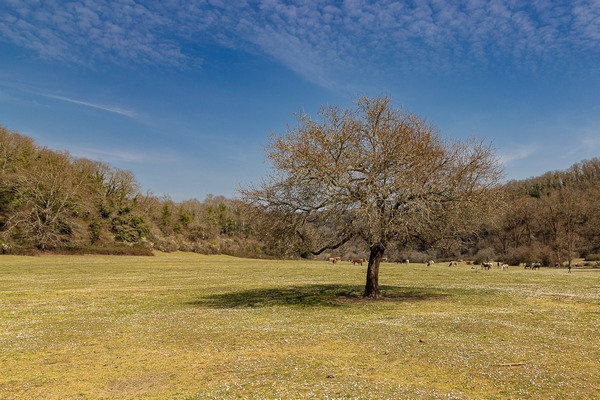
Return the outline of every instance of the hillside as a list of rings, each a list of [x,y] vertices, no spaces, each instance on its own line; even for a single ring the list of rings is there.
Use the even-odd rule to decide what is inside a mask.
[[[54,151],[36,144],[31,138],[0,126],[0,238],[3,252],[27,254],[44,251],[64,253],[151,254],[151,250],[171,251],[180,250],[208,254],[226,254],[251,257],[305,257],[301,240],[286,229],[285,218],[265,215],[239,201],[219,196],[209,196],[202,201],[195,199],[177,203],[167,196],[159,197],[142,191],[134,175],[102,162],[73,157],[65,151]],[[431,243],[416,243],[393,246],[387,250],[387,258],[423,261],[432,258],[472,258],[479,262],[492,259],[502,259],[514,264],[521,262],[541,262],[546,265],[569,262],[578,255],[593,260],[600,258],[600,159],[581,161],[564,171],[555,171],[524,180],[508,182],[500,189],[505,201],[491,221],[481,225],[477,235],[459,238],[450,245]],[[345,257],[363,256],[364,246],[359,242],[352,242],[330,254]],[[326,259],[330,252],[319,256]]]

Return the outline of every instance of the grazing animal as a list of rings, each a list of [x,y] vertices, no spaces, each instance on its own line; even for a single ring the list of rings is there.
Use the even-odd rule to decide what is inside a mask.
[[[535,269],[536,269],[540,270],[540,263],[534,263],[532,266],[532,270]]]
[[[532,269],[532,264],[528,263],[526,263],[524,267],[524,269]]]
[[[403,262],[406,264],[409,264],[409,259],[405,259]]]
[[[501,270],[504,271],[504,270],[508,270],[509,266],[508,264],[504,263],[501,266]]]
[[[387,262],[388,260],[388,258],[382,258],[381,261],[383,262]]]
[[[428,260],[426,264],[428,265],[426,266],[430,266],[434,264],[434,261],[432,260]]]
[[[337,260],[335,259],[337,258],[329,258],[329,262],[333,263],[334,264],[335,264]]]
[[[493,264],[490,262],[485,262],[481,264],[481,269],[484,270],[482,269],[490,270]]]
[[[354,264],[352,265],[360,264],[362,267],[363,261],[364,263],[363,259],[353,259],[351,262]]]
[[[459,264],[455,261],[451,261],[449,265],[450,266],[456,266]]]
[[[464,262],[468,265],[472,265],[472,261],[466,261]]]

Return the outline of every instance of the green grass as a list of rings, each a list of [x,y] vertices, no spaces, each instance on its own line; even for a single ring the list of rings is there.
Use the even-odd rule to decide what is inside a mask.
[[[106,256],[54,256],[34,257],[0,256],[0,399],[235,399],[239,398],[324,399],[600,399],[600,270],[577,269],[570,275],[564,269],[475,271],[466,266],[381,264],[380,283],[386,298],[376,301],[361,298],[366,268],[345,262],[333,266],[325,261],[271,261],[178,253],[144,257]]]

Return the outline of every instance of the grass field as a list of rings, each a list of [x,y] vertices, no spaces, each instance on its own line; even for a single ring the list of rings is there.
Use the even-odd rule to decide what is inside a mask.
[[[177,253],[146,257],[90,256],[0,257],[0,399],[302,399],[600,399],[600,270],[525,270],[513,267],[508,271],[478,271],[466,266],[381,264],[380,284],[387,297],[378,301],[361,299],[366,268],[346,262],[333,266],[323,261],[271,261]]]

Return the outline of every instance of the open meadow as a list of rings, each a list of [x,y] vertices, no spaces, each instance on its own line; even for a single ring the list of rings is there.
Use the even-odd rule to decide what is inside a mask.
[[[252,260],[223,256],[176,253],[144,257],[104,256],[0,256],[0,399],[304,399],[600,399],[600,269],[576,269],[569,275],[565,269],[526,270],[515,267],[485,271],[464,266],[382,263],[379,282],[386,298],[376,301],[362,299],[366,267],[345,262]]]

